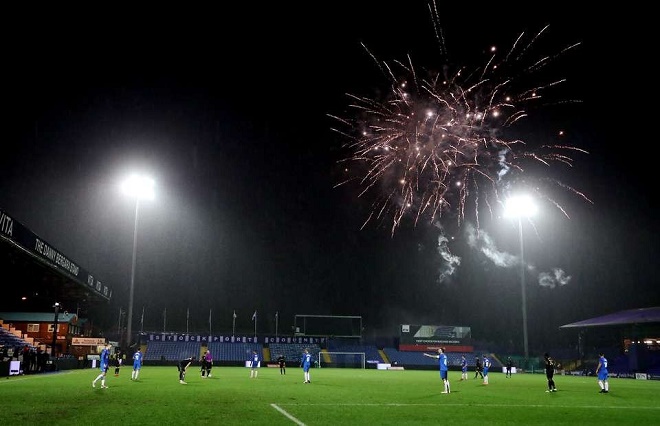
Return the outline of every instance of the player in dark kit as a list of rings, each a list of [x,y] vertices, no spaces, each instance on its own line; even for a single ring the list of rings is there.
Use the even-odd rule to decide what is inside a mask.
[[[201,376],[202,378],[207,377],[211,377],[211,372],[213,364],[213,359],[210,350],[207,350],[200,360],[201,364]]]
[[[511,358],[512,357],[508,357],[506,363],[506,376],[504,377],[511,378],[513,362]]]
[[[114,373],[115,377],[118,377],[120,372],[120,368],[122,364],[122,355],[118,349],[115,354],[115,357],[114,362],[115,368]]]
[[[191,365],[196,357],[192,356],[187,358],[180,361],[177,366],[178,367],[179,375],[179,380],[180,384],[187,384],[185,381],[185,376],[187,368]]]
[[[286,363],[285,358],[283,355],[279,355],[277,359],[279,366],[281,375],[285,375],[286,373]]]
[[[481,376],[482,380],[484,378],[482,370],[482,362],[480,358],[479,357],[475,357],[475,379],[479,376]]]
[[[553,379],[555,366],[553,360],[548,353],[544,354],[545,369],[547,380],[548,386],[548,390],[545,392],[556,392],[557,390]]]

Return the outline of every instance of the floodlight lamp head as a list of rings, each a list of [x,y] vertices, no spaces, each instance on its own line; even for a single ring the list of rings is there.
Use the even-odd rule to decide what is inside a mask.
[[[504,212],[506,217],[517,218],[528,218],[534,216],[537,212],[537,206],[529,196],[525,195],[520,195],[516,196],[513,196],[507,199],[505,203],[505,207]]]
[[[138,175],[136,174],[129,177],[122,185],[122,192],[138,199],[146,199],[150,200],[154,198],[154,189],[155,183],[152,179],[143,175]]]

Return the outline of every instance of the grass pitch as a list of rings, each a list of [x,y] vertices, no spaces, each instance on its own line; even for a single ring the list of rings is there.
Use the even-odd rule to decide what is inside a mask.
[[[242,367],[214,367],[211,378],[201,379],[198,366],[191,366],[186,377],[187,385],[179,384],[177,367],[154,367],[144,366],[137,381],[131,381],[129,368],[124,367],[117,378],[109,371],[107,389],[91,388],[99,369],[72,370],[54,373],[0,379],[0,424],[99,425],[408,425],[555,425],[566,424],[631,425],[643,426],[657,424],[660,414],[660,381],[610,379],[610,394],[600,394],[596,377],[555,376],[558,392],[546,393],[546,378],[540,374],[519,374],[507,379],[503,373],[490,373],[490,384],[486,386],[471,371],[468,381],[460,381],[460,372],[450,371],[451,394],[441,394],[442,384],[437,371],[393,371],[327,368],[311,370],[311,384],[304,384],[301,368],[287,368],[286,375],[281,375],[278,368],[261,368],[256,379],[249,377],[250,369]]]

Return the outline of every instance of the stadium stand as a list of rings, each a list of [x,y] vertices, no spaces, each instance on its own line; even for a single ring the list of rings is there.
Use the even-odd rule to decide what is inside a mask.
[[[438,360],[423,356],[423,352],[416,352],[400,351],[394,348],[386,347],[383,350],[387,356],[390,363],[402,366],[429,367],[437,367]],[[448,352],[447,354],[449,367],[455,369],[459,367],[461,362],[461,356],[465,355],[469,367],[475,367],[475,352]],[[493,361],[493,367],[498,367],[498,362]]]
[[[304,349],[307,348],[313,356],[315,360],[317,360],[318,354],[321,350],[320,346],[316,344],[305,344],[291,343],[277,344],[273,343],[269,345],[270,347],[270,353],[273,359],[275,359],[280,355],[284,356],[288,365],[296,366],[300,363]]]
[[[339,343],[329,342],[327,350],[331,352],[348,352],[365,353],[366,362],[374,361],[379,363],[386,362],[382,358],[376,346],[370,345],[352,345]]]
[[[660,351],[654,351],[649,353],[649,359],[648,357],[649,363],[647,373],[651,374],[660,375]]]
[[[144,361],[177,361],[193,355],[197,358],[199,358],[201,354],[201,344],[198,342],[173,342],[151,341],[147,345],[144,357]]]
[[[259,343],[227,342],[215,342],[213,343],[209,343],[207,347],[213,357],[214,362],[243,362],[249,360],[253,350],[257,350],[263,357],[263,345]],[[264,361],[269,361],[269,359],[264,359]]]
[[[0,321],[0,347],[7,347],[12,349],[18,347],[22,348],[27,345],[28,346],[33,347],[32,341],[28,342],[28,341],[20,337],[20,331],[14,330],[8,325],[10,324],[5,324]]]

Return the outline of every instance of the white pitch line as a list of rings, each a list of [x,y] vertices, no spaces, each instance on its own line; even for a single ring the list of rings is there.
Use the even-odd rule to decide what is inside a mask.
[[[417,404],[413,403],[409,404],[403,403],[356,403],[338,404],[334,403],[306,404],[285,404],[280,405],[289,406],[340,406],[349,407],[353,406],[357,407],[364,406],[401,407],[412,406],[430,406],[437,407],[441,406],[464,407],[487,407],[503,408],[514,407],[523,408],[527,407],[532,408],[564,408],[568,409],[572,408],[581,409],[614,409],[618,410],[625,409],[631,409],[635,410],[639,409],[656,410],[660,410],[660,406],[612,406],[590,405],[575,406],[559,405],[527,404],[487,404],[465,403],[421,403]]]
[[[39,373],[27,375],[22,375],[17,377],[15,376],[6,376],[6,380],[1,380],[0,385],[7,384],[29,380],[40,379],[44,379],[58,376],[64,374],[70,374],[68,370],[67,372],[47,373]]]
[[[277,405],[275,404],[270,404],[272,407],[291,420],[295,423],[300,426],[305,426],[305,423],[302,422]]]

